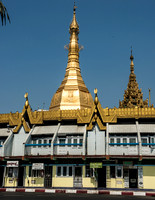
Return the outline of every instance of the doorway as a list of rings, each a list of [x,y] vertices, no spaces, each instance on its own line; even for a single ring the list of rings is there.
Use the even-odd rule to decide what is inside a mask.
[[[4,167],[0,166],[0,187],[4,186],[3,185],[3,181],[4,171]]]
[[[98,183],[98,187],[102,187],[106,188],[106,166],[101,167],[103,168],[98,168],[97,171],[97,177]]]
[[[21,187],[23,186],[24,172],[24,167],[20,166],[19,168],[18,177],[18,186]]]
[[[74,187],[82,187],[82,167],[76,166],[75,167],[74,181]]]
[[[45,166],[45,174],[44,183],[44,187],[48,188],[51,187],[52,187],[52,166]]]
[[[138,178],[138,170],[136,169],[129,169],[129,187],[132,188],[137,188],[137,186],[138,180],[137,182]]]

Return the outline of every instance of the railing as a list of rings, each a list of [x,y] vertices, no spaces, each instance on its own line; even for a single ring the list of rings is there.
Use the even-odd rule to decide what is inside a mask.
[[[109,155],[138,155],[138,147],[139,143],[109,143],[110,147],[109,145]]]
[[[142,150],[142,155],[147,155],[151,156],[155,155],[155,143],[142,143],[142,148],[141,152]]]
[[[83,151],[83,148],[82,143],[65,143],[61,144],[55,143],[54,146],[54,155],[82,155]]]
[[[45,143],[43,144],[25,144],[25,154],[28,155],[51,155],[51,144],[49,143]]]

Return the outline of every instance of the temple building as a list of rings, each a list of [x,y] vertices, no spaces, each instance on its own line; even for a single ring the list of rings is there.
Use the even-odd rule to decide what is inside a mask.
[[[25,94],[25,103],[21,112],[0,114],[0,187],[34,187],[57,188],[126,188],[155,189],[155,109],[152,105],[148,105],[148,100],[144,101],[142,92],[138,85],[134,71],[133,56],[131,51],[130,61],[131,59],[129,82],[124,94],[124,99],[119,102],[119,108],[103,108],[100,103],[96,88],[94,91],[94,99],[84,83],[81,73],[79,62],[79,53],[81,48],[78,43],[79,27],[76,18],[76,8],[74,5],[73,14],[73,19],[69,28],[70,38],[70,42],[67,47],[68,51],[68,62],[64,79],[52,99],[49,110],[42,110],[32,111],[28,97],[28,93]]]

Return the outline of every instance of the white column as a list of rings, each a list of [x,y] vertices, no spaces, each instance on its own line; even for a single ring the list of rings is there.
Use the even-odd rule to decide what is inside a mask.
[[[109,125],[110,124],[106,123],[106,155],[109,155]]]
[[[86,155],[86,146],[87,146],[86,142],[86,138],[87,130],[86,131],[87,125],[85,125],[85,129],[83,137],[83,155]]]
[[[138,144],[139,142],[138,148],[138,152],[140,157],[142,155],[141,150],[142,146],[141,142],[141,138],[140,134],[138,121],[136,121],[136,126],[138,138]]]
[[[59,122],[56,130],[52,139],[51,146],[51,156],[53,156],[54,150],[54,145],[53,145],[55,141],[57,135],[60,127],[60,123]]]

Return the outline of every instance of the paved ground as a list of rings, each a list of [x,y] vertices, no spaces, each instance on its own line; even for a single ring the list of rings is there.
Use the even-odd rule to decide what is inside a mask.
[[[155,197],[146,196],[142,197],[136,196],[122,196],[108,195],[104,194],[106,195],[87,194],[66,194],[60,193],[54,194],[50,193],[19,193],[5,192],[1,192],[0,195],[0,200],[30,200],[28,199],[33,200],[65,200],[63,199],[70,200],[90,200],[121,200],[119,199],[126,200],[153,200],[154,198]]]

